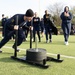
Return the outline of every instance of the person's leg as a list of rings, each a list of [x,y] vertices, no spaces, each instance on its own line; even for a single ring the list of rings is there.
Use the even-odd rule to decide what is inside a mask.
[[[35,42],[35,37],[36,33],[35,29],[33,29],[33,42]]]
[[[66,45],[68,45],[68,41],[71,30],[71,24],[67,24],[65,28],[65,33],[64,31],[65,35],[64,33]]]
[[[1,48],[12,38],[10,37],[14,35],[14,31],[9,31],[8,33],[7,31],[5,37],[1,40],[0,44],[0,48]]]
[[[1,49],[9,40],[9,38],[4,37],[1,41],[0,43],[0,47]],[[0,53],[2,53],[2,50],[0,49]]]
[[[25,29],[25,35],[27,39],[27,29]]]
[[[71,30],[71,24],[68,24],[67,27],[67,39],[69,39],[69,37]]]
[[[1,40],[0,44],[0,48],[1,48],[11,39],[9,37],[5,37]]]
[[[69,45],[68,40],[68,34],[66,34],[64,33],[65,45]]]
[[[2,34],[4,38],[4,26],[3,28],[3,31]]]
[[[67,31],[65,23],[64,25],[63,23],[62,28],[64,37],[65,45],[68,40],[67,39]]]
[[[46,42],[47,44],[48,42],[48,30],[46,26],[45,30]]]
[[[52,29],[49,29],[49,37],[51,43],[52,41]]]
[[[25,32],[21,29],[18,30],[18,35],[17,46],[21,45],[25,37],[25,34],[22,32]],[[11,46],[15,49],[16,43],[13,44],[15,45]]]
[[[66,26],[63,30],[64,35],[65,45],[68,45],[68,39],[69,35],[67,31],[67,30]]]
[[[7,31],[5,37],[1,40],[0,44],[0,48],[1,48],[12,38],[10,37],[14,35],[14,31],[9,31],[8,33]]]
[[[14,38],[15,40],[15,36],[14,35],[10,38],[14,41],[15,41]]]
[[[45,28],[41,27],[41,34],[43,38],[44,36],[44,29]]]
[[[69,34],[64,33],[64,38],[66,43],[68,40],[68,36],[67,35]]]
[[[41,42],[40,33],[41,32],[37,31],[38,39],[39,37],[39,42]]]
[[[26,31],[26,35],[25,38],[26,36],[26,40],[27,42],[28,32],[29,34],[29,29],[27,29]]]

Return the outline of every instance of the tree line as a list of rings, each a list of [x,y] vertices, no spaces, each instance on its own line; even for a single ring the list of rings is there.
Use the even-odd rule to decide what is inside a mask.
[[[56,3],[53,5],[49,5],[47,9],[48,9],[49,12],[52,16],[54,22],[57,27],[60,27],[61,23],[60,14],[64,11],[63,7],[64,9],[64,5],[60,3]],[[73,15],[72,24],[74,24],[75,26],[75,6],[71,6],[73,7],[69,7],[71,8],[70,11]],[[1,25],[1,19],[0,21],[0,27]]]

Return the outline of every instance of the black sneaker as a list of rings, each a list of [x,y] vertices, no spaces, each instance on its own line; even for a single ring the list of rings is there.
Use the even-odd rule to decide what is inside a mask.
[[[20,52],[20,49],[17,49],[17,52]],[[15,46],[13,46],[12,47],[15,51]]]
[[[2,53],[2,50],[0,50],[0,53]]]

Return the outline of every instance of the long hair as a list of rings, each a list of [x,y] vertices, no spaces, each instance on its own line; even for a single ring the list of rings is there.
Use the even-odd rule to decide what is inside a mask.
[[[66,9],[67,7],[69,12],[69,7],[67,6],[65,6],[64,11],[65,13],[66,11]]]

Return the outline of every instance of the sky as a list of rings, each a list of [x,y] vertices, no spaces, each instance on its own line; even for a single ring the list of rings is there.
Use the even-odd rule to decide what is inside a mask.
[[[64,6],[65,8],[66,5],[70,6],[74,6],[75,4],[75,0],[0,0],[0,20],[2,17],[1,18],[2,14],[6,14],[4,15],[10,17],[16,14],[25,14],[26,10],[30,8],[31,9],[35,12],[39,12],[37,13],[42,16],[43,15],[45,10],[50,6],[48,5],[54,5],[56,3],[60,3],[61,5],[61,2]]]

